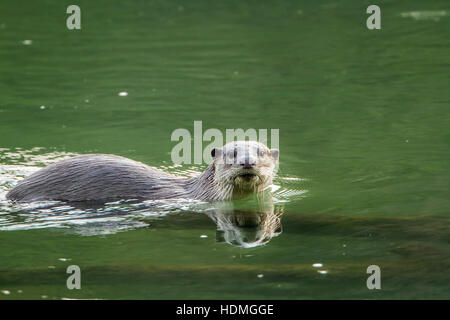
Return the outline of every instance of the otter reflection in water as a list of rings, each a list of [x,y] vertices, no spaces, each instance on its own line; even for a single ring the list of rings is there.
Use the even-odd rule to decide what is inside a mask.
[[[226,242],[232,245],[247,248],[255,247],[267,244],[273,237],[280,235],[282,231],[282,227],[280,218],[282,214],[282,206],[275,207],[271,196],[265,195],[257,199],[253,204],[257,206],[253,208],[248,208],[250,202],[239,203],[235,202],[224,202],[217,205],[215,209],[206,210],[206,214],[217,224],[216,241],[221,242]],[[248,207],[244,209],[240,207]]]

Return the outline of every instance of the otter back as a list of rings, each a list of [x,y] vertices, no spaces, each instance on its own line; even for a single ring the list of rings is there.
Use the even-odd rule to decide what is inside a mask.
[[[84,201],[88,200],[99,201],[107,201],[123,199],[160,199],[177,197],[185,192],[181,184],[182,179],[178,178],[158,169],[150,167],[142,163],[118,156],[99,154],[89,154],[66,159],[39,170],[22,181],[7,194],[7,199],[19,202],[25,202],[47,200],[74,201]]]

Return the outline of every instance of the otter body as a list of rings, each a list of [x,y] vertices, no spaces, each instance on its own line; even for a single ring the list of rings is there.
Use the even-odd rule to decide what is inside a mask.
[[[7,194],[7,198],[15,201],[24,202],[47,200],[78,201],[86,201],[145,198],[152,199],[154,194],[162,198],[183,192],[180,181],[177,177],[168,174],[163,171],[120,156],[99,154],[88,154],[66,159],[39,170],[22,181]]]
[[[272,183],[278,156],[278,150],[270,150],[261,143],[253,142],[238,141],[226,144],[223,148],[216,148],[212,151],[213,163],[202,173],[198,176],[190,179],[178,177],[136,161],[115,155],[97,154],[82,155],[66,159],[39,170],[23,180],[6,195],[7,199],[19,202],[27,202],[53,200],[73,202],[78,201],[112,201],[124,199],[142,199],[151,200],[156,199],[189,198],[210,201],[227,200],[244,196],[248,194],[261,191]]]

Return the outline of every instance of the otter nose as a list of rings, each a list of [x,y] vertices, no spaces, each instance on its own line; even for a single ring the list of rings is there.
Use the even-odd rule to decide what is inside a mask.
[[[254,158],[250,157],[245,157],[240,163],[241,166],[245,169],[249,169],[253,168],[256,164],[256,162]]]

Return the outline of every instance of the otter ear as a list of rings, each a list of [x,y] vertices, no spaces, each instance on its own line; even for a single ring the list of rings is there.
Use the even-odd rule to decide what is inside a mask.
[[[213,158],[217,158],[222,156],[222,149],[220,148],[213,148],[211,151],[211,155]]]
[[[277,149],[270,149],[270,151],[272,158],[275,158],[273,159],[278,160],[279,156],[279,150]]]

